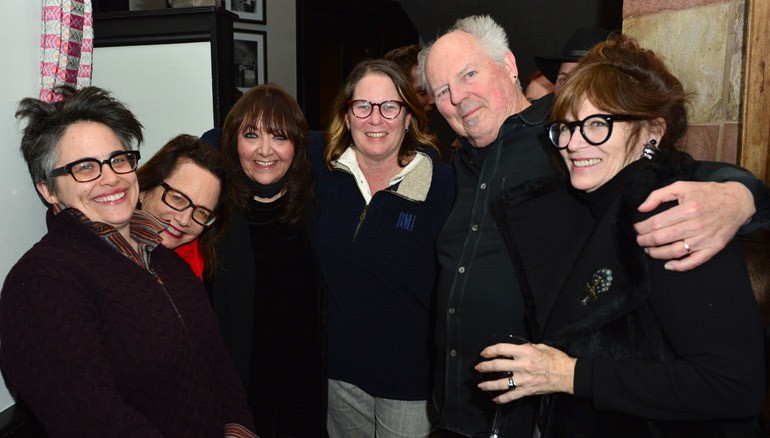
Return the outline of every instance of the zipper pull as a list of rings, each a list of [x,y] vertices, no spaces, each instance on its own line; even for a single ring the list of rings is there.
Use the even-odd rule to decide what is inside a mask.
[[[155,271],[151,269],[148,269],[154,277],[155,278],[157,283],[161,286],[165,286],[164,282],[163,281]]]
[[[361,214],[359,218],[359,222],[357,226],[356,227],[353,237],[353,242],[355,242],[358,233],[364,220],[365,220],[367,211],[370,204],[367,204]]]

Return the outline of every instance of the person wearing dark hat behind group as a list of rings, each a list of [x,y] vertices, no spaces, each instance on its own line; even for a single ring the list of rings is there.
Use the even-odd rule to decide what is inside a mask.
[[[535,63],[546,78],[554,84],[554,93],[558,94],[559,90],[571,71],[577,67],[579,59],[583,57],[593,46],[608,39],[611,34],[607,29],[593,27],[591,28],[580,28],[575,31],[564,47],[560,56],[550,57],[535,57]]]

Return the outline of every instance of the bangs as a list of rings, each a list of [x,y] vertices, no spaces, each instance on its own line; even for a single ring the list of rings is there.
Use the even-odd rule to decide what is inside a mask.
[[[282,135],[291,140],[296,146],[305,142],[306,135],[302,133],[307,130],[307,123],[298,106],[294,106],[290,98],[272,90],[265,91],[251,95],[239,129],[239,135],[251,130],[261,129],[272,135]]]

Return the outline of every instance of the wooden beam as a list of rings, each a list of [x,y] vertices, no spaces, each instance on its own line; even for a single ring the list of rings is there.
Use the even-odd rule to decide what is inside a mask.
[[[770,1],[764,0],[747,0],[746,41],[746,55],[744,67],[745,75],[744,79],[741,142],[739,153],[739,164],[770,185],[770,37]]]

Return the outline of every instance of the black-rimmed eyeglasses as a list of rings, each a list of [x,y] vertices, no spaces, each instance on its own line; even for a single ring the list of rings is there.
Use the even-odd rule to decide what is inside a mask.
[[[106,164],[117,174],[126,174],[136,171],[140,157],[139,151],[117,151],[112,153],[108,159],[104,160],[99,160],[95,158],[84,158],[70,163],[64,166],[54,169],[50,172],[48,177],[51,178],[68,174],[74,179],[79,182],[88,182],[98,179],[102,173],[102,166]]]
[[[363,119],[369,117],[372,113],[375,106],[379,107],[379,112],[383,118],[391,120],[398,117],[405,103],[397,100],[390,100],[379,103],[373,103],[366,100],[349,100],[348,104],[352,113],[355,117]]]
[[[614,121],[626,121],[643,120],[642,117],[626,115],[594,114],[588,116],[582,120],[574,121],[555,121],[545,126],[546,131],[551,142],[559,149],[565,149],[568,145],[576,128],[579,128],[581,134],[588,143],[594,146],[598,146],[606,142],[611,137]]]
[[[193,208],[192,220],[202,226],[207,227],[211,226],[215,221],[217,217],[214,212],[204,207],[194,204],[188,196],[182,192],[172,187],[164,181],[160,184],[164,189],[161,199],[166,205],[177,211],[183,211],[189,208]]]

